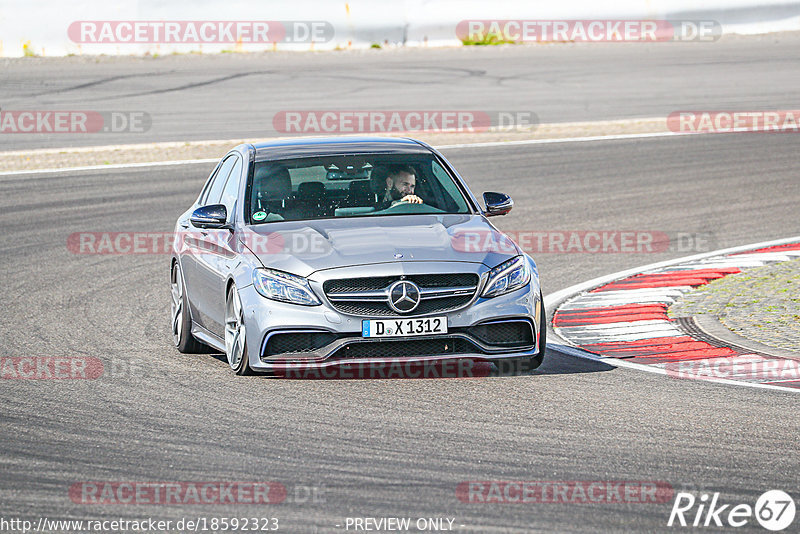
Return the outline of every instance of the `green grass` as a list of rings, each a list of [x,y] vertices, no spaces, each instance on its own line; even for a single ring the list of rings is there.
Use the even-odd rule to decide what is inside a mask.
[[[468,46],[490,46],[508,44],[517,44],[517,41],[501,39],[496,35],[491,33],[487,33],[478,40],[465,38],[461,40],[463,45]]]
[[[24,57],[37,57],[37,54],[34,52],[32,47],[30,41],[26,41],[28,42],[23,43],[23,51]]]

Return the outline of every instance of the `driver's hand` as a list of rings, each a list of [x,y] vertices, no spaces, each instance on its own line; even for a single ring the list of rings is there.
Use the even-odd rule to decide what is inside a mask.
[[[419,197],[415,195],[411,194],[403,197],[400,201],[403,202],[413,203],[418,204],[422,204],[423,200]]]

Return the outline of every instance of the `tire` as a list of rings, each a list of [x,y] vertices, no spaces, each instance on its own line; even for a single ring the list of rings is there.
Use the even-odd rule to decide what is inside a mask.
[[[184,286],[181,270],[178,262],[174,262],[172,267],[170,277],[171,297],[171,316],[172,320],[171,329],[174,344],[180,353],[198,353],[207,351],[208,347],[195,339],[191,333],[191,320],[189,312],[188,300]]]
[[[225,341],[226,355],[229,365],[236,375],[242,376],[255,374],[251,368],[250,368],[247,355],[246,330],[240,298],[236,289],[235,285],[231,285],[226,298],[225,317]]]
[[[547,334],[547,325],[546,312],[542,294],[540,290],[540,297],[541,309],[539,329],[539,344],[537,356],[530,359],[531,366],[530,370],[538,368],[543,361],[546,352],[547,340],[546,342]]]

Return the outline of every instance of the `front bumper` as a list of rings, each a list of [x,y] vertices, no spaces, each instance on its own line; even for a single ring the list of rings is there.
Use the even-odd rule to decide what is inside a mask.
[[[477,296],[465,307],[450,312],[434,314],[448,317],[448,334],[375,340],[362,337],[362,319],[388,317],[362,317],[337,311],[325,297],[320,306],[301,306],[269,300],[258,294],[252,285],[239,289],[246,325],[247,351],[250,365],[254,370],[279,372],[300,367],[307,369],[324,369],[339,365],[355,366],[380,365],[395,361],[407,364],[456,360],[493,361],[507,359],[531,358],[538,355],[539,327],[543,306],[540,300],[538,277],[534,273],[530,285],[505,295],[488,299]],[[496,343],[479,334],[478,326],[508,321],[525,321],[530,327],[530,342],[509,346]],[[272,342],[284,335],[307,335],[312,333],[320,334],[317,341],[310,346],[313,350],[298,352],[275,351]],[[419,269],[453,269],[453,264],[437,265],[414,266]],[[482,291],[485,283],[485,269],[480,273],[481,283],[476,295]],[[418,318],[413,314],[395,319]],[[413,268],[406,266],[402,273],[410,272]]]

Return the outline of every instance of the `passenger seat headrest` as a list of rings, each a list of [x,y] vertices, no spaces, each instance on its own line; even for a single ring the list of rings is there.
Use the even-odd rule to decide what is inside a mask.
[[[302,198],[319,198],[324,196],[326,191],[325,185],[321,182],[317,181],[310,182],[305,182],[301,183],[298,187],[298,195]]]
[[[386,179],[389,175],[389,169],[384,166],[375,166],[372,170],[370,176],[370,180],[372,192],[380,194],[386,190]]]
[[[254,189],[256,193],[260,193],[262,198],[269,200],[283,200],[290,197],[292,192],[291,180],[289,172],[285,167],[279,166],[265,165],[258,168],[255,173],[254,180]]]

